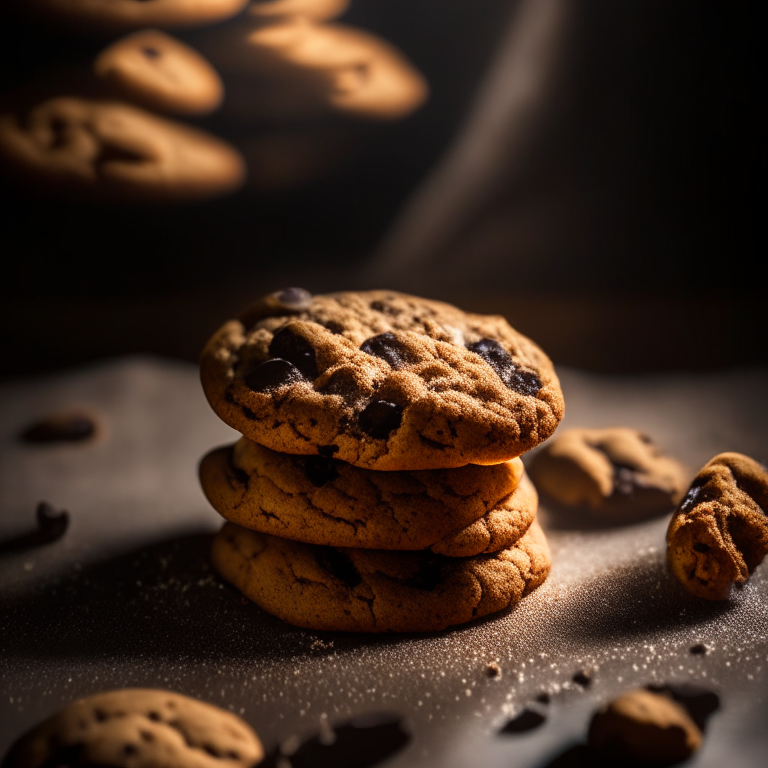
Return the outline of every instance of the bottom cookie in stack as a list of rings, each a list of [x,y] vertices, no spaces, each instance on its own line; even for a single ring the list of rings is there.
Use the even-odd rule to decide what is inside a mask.
[[[212,450],[200,464],[200,482],[211,504],[228,522],[213,541],[213,565],[219,574],[264,609],[290,623],[314,629],[367,632],[436,631],[509,607],[547,579],[551,562],[545,537],[535,519],[539,499],[519,459],[495,465],[436,470],[384,472],[359,469],[333,459],[280,454],[243,438],[234,445]]]

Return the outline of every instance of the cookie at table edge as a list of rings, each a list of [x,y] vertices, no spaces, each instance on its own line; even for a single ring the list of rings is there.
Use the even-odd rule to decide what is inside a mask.
[[[346,292],[313,297],[299,288],[274,294],[216,331],[205,346],[200,359],[201,380],[207,398],[218,417],[250,439],[282,453],[315,454],[337,458],[359,467],[380,470],[434,469],[504,462],[538,445],[554,432],[565,410],[562,393],[552,362],[534,342],[516,331],[501,316],[468,314],[453,306],[392,291]],[[280,303],[283,293],[293,297],[290,302]]]

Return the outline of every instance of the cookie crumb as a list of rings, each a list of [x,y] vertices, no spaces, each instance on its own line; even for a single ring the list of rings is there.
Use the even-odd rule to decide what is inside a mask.
[[[585,688],[588,687],[592,684],[593,676],[591,672],[587,670],[583,669],[578,671],[573,675],[572,679],[576,684]]]
[[[93,438],[96,433],[96,423],[92,417],[84,413],[68,412],[51,414],[28,426],[20,433],[19,438],[24,442],[35,444],[61,442],[81,442]]]
[[[56,510],[52,505],[42,500],[38,505],[36,511],[37,524],[40,534],[45,541],[50,542],[56,541],[63,537],[68,528],[69,522],[69,513],[65,510]]]
[[[486,665],[486,675],[491,678],[496,678],[501,677],[502,672],[500,666],[496,662],[492,662]]]
[[[525,707],[518,715],[507,722],[500,731],[500,734],[521,733],[536,729],[542,725],[546,720],[546,715],[542,712],[536,709]]]
[[[542,692],[535,697],[535,701],[541,704],[548,705],[551,700],[550,694],[546,692]]]
[[[706,646],[702,643],[700,643],[695,645],[690,648],[690,653],[694,655],[705,655],[708,650]]]

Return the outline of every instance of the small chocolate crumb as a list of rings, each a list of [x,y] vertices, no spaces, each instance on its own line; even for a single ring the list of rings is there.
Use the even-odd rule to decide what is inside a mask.
[[[245,384],[254,392],[266,392],[284,385],[291,384],[304,380],[300,370],[288,361],[278,358],[273,358],[261,363],[244,377]]]
[[[47,541],[52,542],[62,538],[67,530],[69,523],[69,513],[65,510],[57,510],[50,504],[42,500],[37,506],[36,513],[38,527],[41,535]]]
[[[391,432],[399,428],[402,418],[403,408],[398,404],[382,400],[377,400],[370,403],[359,415],[358,422],[361,430],[375,439],[386,439]]]
[[[490,662],[486,667],[486,675],[492,678],[496,678],[500,677],[502,673],[499,665],[495,662]]]
[[[503,734],[526,732],[540,727],[546,720],[546,716],[542,713],[533,709],[524,708],[517,716],[506,723],[500,731]]]
[[[690,648],[690,653],[696,655],[705,655],[708,649],[704,644],[700,643],[695,645]]]
[[[550,703],[551,699],[550,695],[546,692],[542,692],[535,697],[535,701],[542,704],[547,705]]]
[[[580,670],[573,675],[572,680],[577,684],[585,688],[590,686],[592,682],[592,675],[588,671],[584,670]]]
[[[52,414],[32,424],[23,430],[19,436],[21,440],[30,443],[72,442],[78,442],[90,439],[95,435],[96,427],[93,419],[84,414],[74,413],[61,413],[59,414]]]

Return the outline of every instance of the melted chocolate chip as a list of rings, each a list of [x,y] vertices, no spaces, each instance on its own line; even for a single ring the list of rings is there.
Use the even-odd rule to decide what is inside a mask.
[[[41,537],[46,541],[52,542],[62,538],[66,532],[69,524],[69,513],[65,510],[57,510],[50,504],[42,500],[38,505],[36,511],[37,524]]]
[[[637,472],[631,467],[614,464],[614,493],[625,496],[632,495],[637,489]]]
[[[154,59],[159,58],[162,53],[156,48],[148,46],[142,47],[142,51],[146,57]]]
[[[493,369],[505,385],[512,390],[524,395],[533,396],[541,389],[541,381],[535,373],[521,369],[514,361],[505,348],[496,340],[484,338],[479,341],[469,345],[468,350],[482,357]]]
[[[20,435],[20,439],[26,442],[35,443],[62,442],[77,442],[89,439],[95,434],[96,429],[94,421],[85,415],[52,415],[27,427]]]
[[[284,385],[291,384],[303,380],[301,372],[291,363],[283,359],[274,358],[261,363],[244,377],[244,383],[254,392],[266,392]]]
[[[703,487],[706,483],[706,479],[696,477],[693,481],[689,489],[680,504],[679,509],[682,512],[686,512],[693,508],[697,503]]]
[[[358,423],[362,431],[376,439],[386,439],[391,432],[399,428],[402,418],[403,408],[398,404],[382,400],[378,400],[370,403],[360,414],[358,418]]]
[[[315,556],[319,566],[348,586],[351,590],[362,582],[362,577],[346,554],[332,547],[315,547]]]
[[[297,287],[290,287],[273,294],[275,300],[284,307],[293,311],[304,309],[308,306],[312,298],[312,294],[303,288]]]
[[[527,732],[541,726],[546,720],[546,716],[542,713],[536,710],[525,708],[514,718],[507,722],[499,732],[503,734]]]
[[[304,471],[307,477],[314,486],[321,487],[339,477],[337,468],[334,460],[320,456],[312,456],[304,458]]]
[[[274,358],[278,358],[288,361],[294,366],[307,378],[313,380],[318,377],[318,373],[315,350],[307,340],[292,331],[290,327],[284,327],[275,334],[269,346],[269,353]]]
[[[391,367],[396,369],[413,362],[413,357],[409,351],[393,333],[387,332],[370,338],[363,342],[360,349],[367,354],[381,358],[388,363]]]

